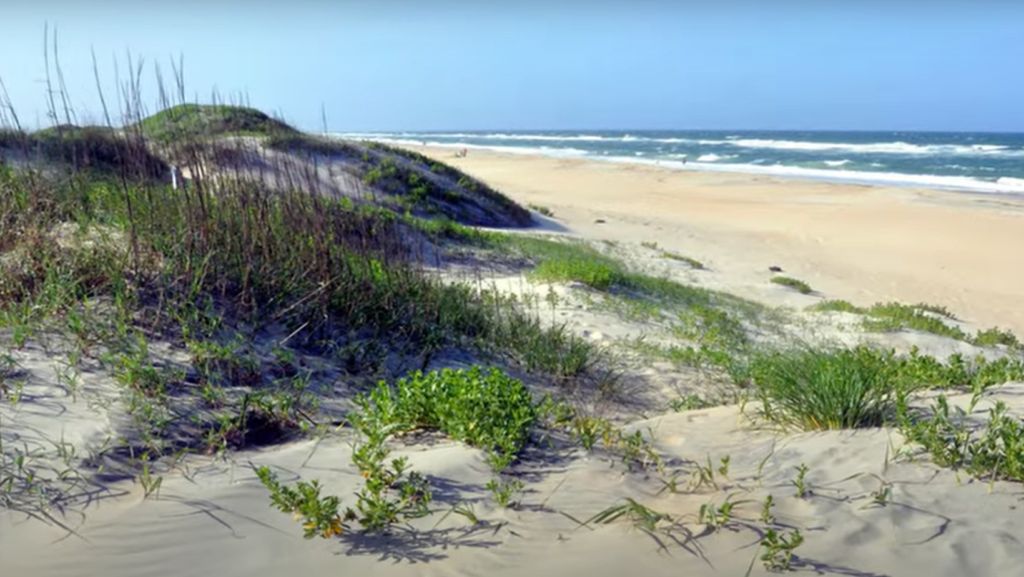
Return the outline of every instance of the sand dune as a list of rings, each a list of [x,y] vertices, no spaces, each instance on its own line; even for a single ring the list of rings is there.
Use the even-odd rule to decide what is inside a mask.
[[[635,430],[651,430],[670,470],[691,460],[731,458],[728,476],[717,476],[718,489],[706,486],[691,492],[657,494],[664,487],[654,478],[627,474],[601,457],[574,454],[521,472],[528,485],[520,511],[496,509],[483,486],[490,474],[480,452],[449,441],[401,449],[416,468],[429,476],[441,501],[472,500],[482,523],[476,527],[456,514],[438,522],[441,514],[416,522],[416,534],[400,532],[390,539],[369,539],[355,535],[333,541],[303,541],[291,519],[269,507],[266,493],[249,466],[272,465],[286,481],[296,476],[320,478],[327,490],[340,495],[351,495],[361,479],[347,464],[349,448],[341,442],[301,443],[265,451],[235,454],[228,463],[192,463],[190,476],[167,476],[158,498],[145,499],[129,485],[125,494],[88,506],[76,535],[7,513],[0,520],[0,558],[5,574],[142,576],[213,574],[231,576],[337,572],[392,575],[560,575],[573,570],[607,577],[641,571],[646,575],[743,575],[757,552],[762,502],[767,494],[774,495],[776,520],[785,526],[801,527],[807,543],[799,549],[797,567],[830,575],[1014,575],[1024,560],[1024,542],[1014,515],[1024,498],[1019,484],[957,481],[953,472],[906,460],[891,462],[903,444],[898,434],[880,430],[779,435],[742,426],[737,407],[721,407],[664,416],[634,424]],[[628,496],[655,510],[689,521],[688,530],[648,533],[620,524],[581,527],[561,513],[583,520]],[[736,503],[733,522],[717,531],[701,529],[693,517],[704,503],[722,504],[727,498]],[[808,496],[796,498],[792,482],[800,465],[807,465]],[[1009,385],[991,395],[1019,404],[1024,388]],[[885,482],[893,488],[890,502],[873,505],[872,494]],[[752,574],[766,574],[758,561]]]
[[[389,537],[367,537],[353,531],[335,539],[303,540],[298,523],[273,508],[252,467],[268,465],[286,482],[314,478],[349,505],[363,480],[350,461],[352,448],[344,434],[230,453],[223,460],[192,455],[163,475],[159,491],[146,497],[138,480],[117,479],[114,470],[84,475],[64,513],[50,508],[48,524],[31,500],[0,512],[0,575],[139,577],[147,576],[329,574],[401,576],[635,575],[766,575],[760,560],[764,501],[771,494],[777,526],[805,536],[792,565],[800,573],[860,576],[1016,576],[1024,564],[1024,535],[1018,522],[1024,491],[1019,483],[978,481],[930,463],[891,428],[801,433],[773,431],[750,419],[751,407],[732,405],[676,412],[666,410],[667,399],[711,390],[688,373],[656,362],[638,361],[624,382],[637,405],[610,415],[650,440],[665,469],[631,472],[612,454],[567,446],[524,461],[513,473],[526,484],[519,508],[499,508],[485,485],[493,476],[482,452],[437,435],[391,443],[433,486],[436,512]],[[1003,352],[913,331],[871,335],[858,332],[844,315],[810,315],[799,310],[824,298],[846,298],[861,304],[890,299],[940,303],[961,314],[969,330],[994,324],[1024,331],[1024,310],[1017,306],[1024,270],[1011,260],[1024,234],[1018,205],[992,206],[975,197],[772,180],[745,176],[675,173],[652,168],[474,153],[454,160],[447,151],[427,150],[518,199],[554,209],[552,227],[593,240],[620,240],[617,257],[647,272],[743,296],[788,311],[791,332],[803,338],[875,343],[905,351],[913,346],[940,358],[955,352],[999,357]],[[124,417],[117,403],[118,385],[98,372],[85,371],[77,396],[60,386],[51,350],[30,346],[14,354],[29,377],[20,402],[0,405],[4,450],[22,446],[51,477],[99,449]],[[475,272],[504,292],[543,298],[550,288],[559,298],[541,316],[609,347],[652,331],[645,323],[587,307],[585,288],[528,283],[519,275]],[[648,532],[624,522],[580,524],[603,510],[629,499],[668,516]],[[992,386],[971,417],[982,420],[995,401],[1006,402],[1015,417],[1024,417],[1024,384]],[[768,282],[770,264],[809,282],[818,292],[807,296]],[[702,260],[707,270],[697,270],[639,245],[644,241]],[[719,527],[701,517],[702,505],[717,507],[732,502],[731,518]],[[457,503],[470,503],[479,522],[448,512]],[[950,403],[966,407],[968,395],[952,393]],[[695,474],[708,463],[713,474],[702,483]]]

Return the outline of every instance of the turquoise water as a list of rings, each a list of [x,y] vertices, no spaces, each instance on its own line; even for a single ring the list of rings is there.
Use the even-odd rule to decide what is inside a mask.
[[[487,148],[501,151],[658,164],[683,170],[742,172],[881,185],[917,186],[953,190],[999,193],[1024,194],[1024,134],[996,133],[864,132],[727,131],[573,131],[497,132],[404,132],[354,133],[338,135],[353,138],[471,148]]]

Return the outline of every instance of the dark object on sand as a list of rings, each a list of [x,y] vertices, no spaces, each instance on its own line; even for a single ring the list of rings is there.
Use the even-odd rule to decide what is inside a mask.
[[[596,219],[594,222],[598,224],[602,224],[606,222],[604,219]]]
[[[783,272],[783,268],[776,266],[769,266],[769,271],[777,273],[782,272]]]

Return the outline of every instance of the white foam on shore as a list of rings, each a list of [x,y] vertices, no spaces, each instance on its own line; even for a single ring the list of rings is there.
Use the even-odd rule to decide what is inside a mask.
[[[720,155],[711,153],[699,156],[696,160],[698,162],[716,162],[722,160],[726,160],[736,158],[736,155]]]
[[[900,141],[883,143],[864,143],[860,144],[760,139],[737,139],[735,140],[710,140],[700,141],[701,144],[730,145],[738,147],[800,151],[839,151],[864,154],[929,155],[983,155],[1006,156],[1022,156],[1022,151],[1011,150],[1006,146],[999,145],[915,144]]]

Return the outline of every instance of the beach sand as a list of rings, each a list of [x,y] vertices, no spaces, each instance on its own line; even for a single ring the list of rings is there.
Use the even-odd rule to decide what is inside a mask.
[[[447,162],[485,181],[521,203],[543,205],[554,211],[559,224],[582,236],[616,240],[652,241],[667,249],[697,258],[728,277],[727,283],[736,294],[758,295],[769,266],[781,266],[785,274],[805,281],[826,298],[848,300],[860,306],[882,301],[923,302],[944,306],[976,325],[1004,327],[1024,334],[1024,256],[1024,201],[998,196],[791,180],[744,174],[681,171],[640,164],[625,164],[502,153],[473,149],[465,158],[454,158],[452,148],[406,147]]]
[[[635,418],[626,428],[649,436],[671,474],[730,457],[727,471],[715,473],[715,483],[692,487],[689,473],[679,478],[679,492],[665,491],[665,474],[626,471],[615,459],[577,449],[556,459],[531,461],[515,472],[527,484],[518,509],[498,508],[485,485],[492,475],[481,451],[444,439],[418,444],[395,443],[395,455],[408,455],[412,468],[429,476],[440,513],[415,521],[416,533],[401,531],[386,539],[347,535],[335,540],[302,540],[300,525],[274,508],[251,467],[272,466],[284,481],[318,479],[347,506],[363,480],[349,461],[351,448],[344,439],[300,442],[229,454],[223,461],[191,456],[179,469],[165,473],[158,493],[145,498],[140,484],[131,481],[75,487],[79,498],[55,526],[15,510],[0,512],[0,574],[101,577],[306,575],[455,576],[557,576],[575,573],[600,577],[702,575],[765,575],[759,543],[764,536],[761,508],[767,494],[776,502],[773,513],[781,530],[799,529],[806,540],[795,553],[796,574],[876,576],[1011,576],[1024,568],[1024,533],[1019,522],[1024,493],[1020,483],[979,481],[907,456],[901,436],[889,429],[782,434],[749,426],[735,405],[671,413],[663,408]],[[1017,252],[1024,243],[1024,212],[1013,202],[953,194],[777,180],[745,175],[675,172],[656,168],[498,154],[474,150],[465,158],[452,158],[450,149],[419,149],[480,178],[520,202],[547,206],[555,216],[544,220],[548,230],[622,242],[628,258],[645,267],[642,241],[704,261],[708,270],[692,271],[662,263],[669,275],[778,306],[804,307],[823,298],[845,298],[861,305],[887,300],[944,304],[973,328],[997,325],[1024,333],[1024,309],[1019,304],[1024,274]],[[77,398],[57,385],[56,369],[46,350],[30,346],[14,355],[33,376],[21,394],[32,402],[0,406],[5,445],[53,451],[56,440],[83,456],[114,434],[121,415],[116,407],[117,384],[88,374]],[[579,525],[581,521],[629,498],[681,521],[671,534],[644,532],[625,523]],[[564,302],[554,314],[586,337],[606,342],[638,333],[644,327]],[[904,331],[875,338],[902,349],[915,344],[934,356],[979,352],[964,342]],[[686,386],[686,376],[653,364],[630,379],[653,395]],[[993,386],[971,416],[982,420],[994,401],[1006,402],[1015,416],[1024,415],[1024,385]],[[818,293],[806,296],[768,282],[770,265],[809,283]],[[717,530],[698,518],[703,504],[717,507],[734,502],[733,520]],[[459,501],[472,501],[479,524],[442,512]],[[808,494],[797,497],[794,481],[803,465]],[[53,455],[34,460],[59,472],[65,465]],[[969,395],[952,393],[950,403],[965,407]],[[516,278],[494,278],[516,292]],[[882,504],[874,499],[886,486],[892,491]]]

